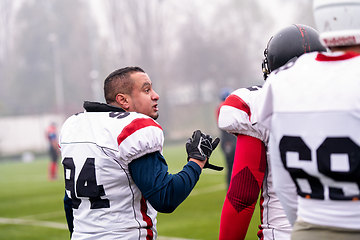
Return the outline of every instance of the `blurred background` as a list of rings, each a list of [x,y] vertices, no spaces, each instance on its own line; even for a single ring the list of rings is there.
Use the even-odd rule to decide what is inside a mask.
[[[156,91],[160,96],[158,121],[164,129],[165,143],[180,142],[190,136],[195,128],[217,137],[219,132],[216,122],[215,110],[220,101],[220,89],[227,87],[234,89],[263,84],[261,66],[264,48],[272,35],[277,31],[290,24],[299,23],[315,27],[311,10],[312,0],[184,0],[180,1],[174,0],[0,0],[0,159],[19,157],[31,162],[32,154],[39,154],[47,151],[48,145],[45,133],[47,126],[55,122],[59,130],[67,117],[83,110],[82,105],[85,100],[104,102],[103,93],[103,81],[112,70],[128,66],[140,66],[148,73]]]

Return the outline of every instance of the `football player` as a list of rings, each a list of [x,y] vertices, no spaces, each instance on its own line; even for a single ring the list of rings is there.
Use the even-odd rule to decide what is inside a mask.
[[[59,148],[58,145],[58,140],[56,124],[55,123],[51,123],[46,130],[46,136],[49,143],[49,150],[50,160],[51,160],[48,167],[48,178],[51,182],[52,181],[57,179],[58,167],[58,161],[60,154]]]
[[[208,159],[220,141],[217,137],[214,141],[209,135],[204,134],[198,129],[186,143],[186,149],[188,156],[188,162],[178,174],[169,174],[167,165],[162,153],[164,138],[163,131],[160,125],[155,121],[158,116],[158,105],[159,95],[154,91],[151,80],[145,72],[140,67],[127,67],[115,71],[106,78],[104,84],[104,95],[107,103],[89,102],[84,103],[85,112],[74,115],[67,119],[62,128],[59,139],[62,156],[62,163],[64,168],[66,195],[64,202],[69,229],[72,233],[72,239],[104,239],[108,240],[115,239],[157,239],[156,222],[157,212],[170,213],[188,196],[198,180],[203,168],[221,170],[222,168],[209,164]]]
[[[226,161],[226,177],[227,187],[229,187],[230,183],[231,176],[234,158],[236,146],[236,137],[232,134],[220,129],[221,133],[220,137],[221,141],[220,145]],[[216,116],[216,122],[218,119],[221,105],[230,94],[233,90],[230,90],[232,89],[225,87],[227,88],[222,88],[220,92],[220,97],[221,103],[217,106],[215,114]]]
[[[275,192],[279,198],[290,222],[293,226],[292,239],[297,240],[325,239],[329,240],[348,239],[360,239],[360,106],[360,72],[358,68],[360,64],[360,0],[315,0],[313,4],[314,17],[321,41],[332,52],[312,53],[306,54],[280,68],[276,74],[271,74],[269,78],[264,85],[259,114],[259,122],[271,131],[269,147]],[[296,191],[286,187],[291,183],[296,186]],[[297,198],[291,197],[297,192]]]
[[[218,126],[222,129],[237,136],[237,143],[232,175],[229,189],[225,199],[222,211],[220,225],[220,234],[219,239],[225,240],[240,239],[244,239],[246,235],[253,213],[254,209],[260,193],[261,222],[260,229],[257,234],[260,239],[290,239],[290,236],[292,228],[281,206],[281,204],[274,192],[272,184],[272,174],[267,153],[269,131],[257,123],[258,119],[259,97],[262,93],[262,86],[253,86],[248,88],[241,88],[235,91],[227,97],[221,108],[218,122]],[[318,34],[315,30],[308,26],[296,24],[286,27],[275,34],[269,41],[264,53],[264,58],[262,66],[264,74],[264,79],[273,74],[283,65],[294,60],[302,54],[314,51],[323,51],[327,50],[319,43]]]

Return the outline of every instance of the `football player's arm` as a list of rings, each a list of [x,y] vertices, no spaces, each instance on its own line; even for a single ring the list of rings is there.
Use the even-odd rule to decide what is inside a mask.
[[[73,215],[72,204],[72,200],[68,197],[66,193],[65,192],[64,201],[64,208],[67,222],[69,231],[70,231],[70,237],[71,237],[73,230]]]
[[[135,183],[142,193],[145,199],[149,201],[154,208],[159,212],[166,213],[172,213],[180,203],[183,202],[190,193],[199,179],[202,169],[199,164],[192,160],[189,161],[180,172],[173,174],[168,173],[168,167],[164,158],[161,153],[157,151],[157,152],[150,153],[132,161],[129,165],[130,173]],[[200,164],[205,164],[205,161],[199,161]]]
[[[264,178],[266,166],[266,151],[264,143],[259,139],[245,135],[238,135],[233,168],[230,184],[223,206],[221,215],[219,239],[227,240],[238,239],[244,239],[246,235],[255,207]]]

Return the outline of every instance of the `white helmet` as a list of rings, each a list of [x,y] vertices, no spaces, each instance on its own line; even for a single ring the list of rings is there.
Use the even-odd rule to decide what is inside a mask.
[[[320,36],[320,40],[323,45],[327,47],[341,46],[360,45],[360,0],[314,0],[313,6],[313,10],[315,22]]]

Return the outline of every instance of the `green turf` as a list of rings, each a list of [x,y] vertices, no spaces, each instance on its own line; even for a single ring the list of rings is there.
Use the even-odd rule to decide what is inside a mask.
[[[66,225],[62,202],[64,191],[63,177],[61,167],[59,173],[59,179],[55,181],[47,181],[47,174],[48,159],[37,159],[32,163],[12,162],[0,162],[0,240],[5,239],[29,240],[34,239],[38,240],[69,239],[69,235]],[[158,221],[157,226],[160,237],[167,237],[210,240],[218,239],[221,210],[225,196],[225,171],[219,172],[205,169],[196,187],[187,199],[171,214],[158,214]],[[182,146],[164,146],[164,157],[168,163],[170,172],[175,173],[181,170],[186,160],[186,149]],[[257,206],[253,219],[249,228],[247,238],[248,240],[257,239],[256,234],[259,221],[259,210]],[[211,158],[211,163],[224,166],[225,162],[220,150],[216,149]],[[21,222],[13,223],[8,222],[14,219]],[[52,223],[56,226],[47,226]]]

